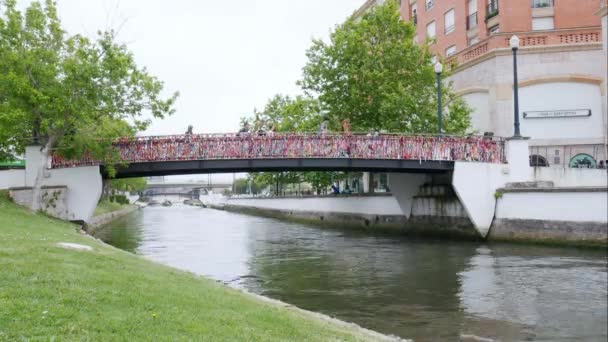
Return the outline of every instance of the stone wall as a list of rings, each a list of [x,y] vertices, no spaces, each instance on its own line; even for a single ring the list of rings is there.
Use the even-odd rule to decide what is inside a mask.
[[[69,220],[69,213],[67,205],[67,197],[68,189],[64,186],[43,186],[41,190],[41,210],[50,216],[65,220]],[[14,202],[22,206],[31,207],[33,193],[33,189],[30,187],[9,188],[9,193]]]

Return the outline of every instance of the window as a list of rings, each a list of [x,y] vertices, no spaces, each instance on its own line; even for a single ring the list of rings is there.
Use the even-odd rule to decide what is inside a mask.
[[[549,164],[546,158],[540,155],[535,154],[529,156],[529,163],[531,167],[547,167],[550,165]]]
[[[436,37],[436,28],[435,21],[433,21],[429,23],[426,28],[427,36],[428,39],[431,39]]]
[[[426,0],[426,9],[427,11],[431,10],[434,6],[434,0]]]
[[[496,25],[488,29],[489,35],[500,33],[500,29],[499,25]]]
[[[455,14],[454,9],[451,9],[444,14],[445,24],[445,33],[447,34],[453,32],[455,28]]]
[[[570,160],[569,167],[574,168],[595,168],[597,167],[596,160],[591,156],[587,154],[578,154]]]
[[[457,46],[453,45],[449,47],[448,47],[445,52],[446,57],[449,57],[455,54],[456,52],[456,47]]]
[[[560,150],[558,149],[555,150],[554,160],[554,164],[559,164],[561,163],[560,154]]]
[[[415,3],[414,6],[412,8],[412,15],[411,19],[414,25],[417,25],[417,9]]]
[[[532,0],[532,8],[538,8],[553,7],[554,5],[554,0]]]
[[[488,0],[487,10],[486,15],[486,20],[495,16],[498,15],[499,11],[499,9],[498,0]]]
[[[532,29],[535,30],[550,30],[554,29],[554,18],[552,17],[540,17],[538,18],[533,18],[532,21]]]
[[[467,27],[467,30],[473,29],[473,28],[477,27],[478,23],[477,10],[477,0],[469,0],[468,3],[468,14],[466,23]]]
[[[481,40],[478,39],[480,38],[476,36],[471,38],[470,37],[468,44],[469,42],[469,46],[476,44]]]

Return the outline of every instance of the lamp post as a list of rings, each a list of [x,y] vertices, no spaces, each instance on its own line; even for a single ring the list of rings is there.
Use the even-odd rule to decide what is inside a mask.
[[[513,52],[514,89],[514,133],[513,138],[517,139],[521,138],[520,130],[519,111],[518,81],[517,66],[517,52],[520,43],[520,39],[514,34],[510,39],[510,46]]]
[[[443,69],[443,65],[438,61],[434,64],[434,69],[437,75],[437,81],[438,103],[438,126],[439,136],[442,136],[443,132],[442,131],[442,93],[441,76]]]

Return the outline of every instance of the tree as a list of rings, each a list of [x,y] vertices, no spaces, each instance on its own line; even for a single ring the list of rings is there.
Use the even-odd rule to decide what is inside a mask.
[[[117,190],[123,191],[136,192],[145,190],[147,187],[147,179],[144,177],[140,177],[137,178],[114,179],[110,181],[110,187]]]
[[[377,6],[358,20],[351,18],[331,32],[329,44],[315,39],[307,52],[308,61],[303,71],[303,79],[298,83],[309,96],[317,96],[329,112],[334,130],[337,123],[346,118],[350,119],[353,130],[366,132],[371,129],[386,130],[390,132],[425,133],[437,133],[437,107],[436,78],[431,60],[431,54],[426,44],[414,44],[416,26],[401,19],[397,2],[389,0],[382,5]],[[449,84],[445,84],[445,132],[450,133],[464,133],[470,124],[469,114],[470,110],[463,101],[456,98],[450,88]]]
[[[319,101],[316,99],[300,95],[293,97],[277,94],[269,100],[261,112],[255,112],[257,118],[266,123],[267,126],[275,126],[278,132],[316,132],[323,118]]]
[[[145,112],[154,118],[161,118],[174,112],[173,105],[178,95],[174,94],[165,99],[161,98],[163,83],[149,74],[145,68],[139,68],[125,45],[117,43],[114,31],[98,32],[97,38],[93,40],[77,35],[70,36],[62,29],[55,3],[51,0],[45,0],[44,5],[35,1],[22,13],[16,9],[16,0],[5,0],[0,3],[0,60],[0,155],[5,154],[23,153],[25,146],[33,142],[40,143],[43,156],[48,159],[52,150],[70,158],[80,158],[86,153],[92,157],[112,163],[117,161],[117,156],[111,144],[117,137],[132,136],[149,125],[151,119],[143,117]],[[40,209],[40,191],[44,166],[39,169],[34,188],[32,210]]]

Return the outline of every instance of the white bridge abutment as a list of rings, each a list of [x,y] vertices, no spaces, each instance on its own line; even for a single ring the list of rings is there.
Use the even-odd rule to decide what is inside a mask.
[[[497,199],[501,196],[496,190],[506,187],[507,183],[528,182],[533,179],[533,170],[529,165],[529,148],[527,139],[512,139],[505,142],[507,164],[500,164],[469,162],[455,162],[452,177],[452,186],[458,198],[465,209],[474,227],[483,238],[487,237],[495,215]]]
[[[65,205],[65,210],[61,211],[61,218],[73,221],[79,221],[88,222],[93,216],[94,212],[102,193],[102,178],[99,166],[94,166],[78,167],[59,169],[50,169],[49,161],[44,156],[41,152],[40,146],[27,146],[26,152],[25,187],[21,190],[25,192],[30,191],[34,185],[37,173],[40,167],[44,167],[42,187],[63,187],[67,189],[63,199],[64,203],[52,203],[52,206]],[[42,208],[45,209],[45,199],[43,198]],[[52,201],[53,199],[49,197],[46,201]],[[47,208],[50,203],[46,203]]]
[[[431,175],[422,174],[393,173],[389,174],[389,179],[391,191],[401,209],[404,217],[408,219],[411,217],[414,198],[419,192],[420,188],[431,180]]]

